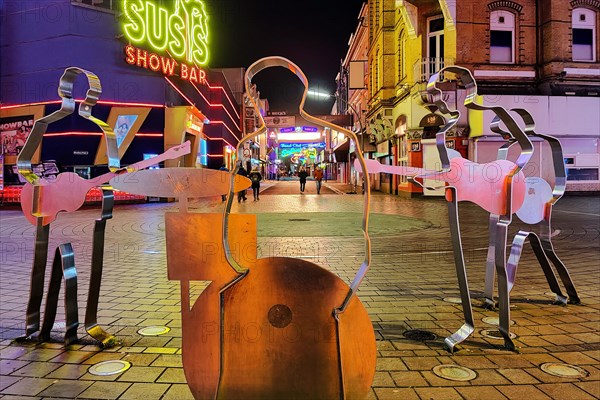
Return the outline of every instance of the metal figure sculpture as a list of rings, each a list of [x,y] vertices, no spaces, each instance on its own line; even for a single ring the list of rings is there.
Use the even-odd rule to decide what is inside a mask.
[[[509,333],[510,310],[508,293],[509,289],[506,261],[507,232],[513,212],[521,208],[526,194],[526,184],[522,169],[532,155],[533,147],[527,136],[505,108],[484,106],[475,102],[477,91],[476,83],[469,70],[461,67],[451,66],[442,69],[431,77],[427,86],[427,91],[433,103],[441,112],[450,115],[447,123],[436,135],[436,146],[440,156],[442,171],[430,171],[406,167],[382,166],[375,168],[386,172],[408,176],[413,183],[423,186],[416,178],[426,178],[446,181],[448,185],[441,187],[445,190],[454,257],[465,323],[460,329],[445,339],[445,343],[451,352],[474,331],[474,321],[462,246],[458,213],[458,201],[468,200],[473,202],[492,214],[490,229],[494,237],[493,264],[499,279],[500,323],[499,329],[504,339],[505,347],[512,350],[515,348]],[[521,153],[516,162],[500,159],[490,163],[478,164],[464,159],[455,151],[448,149],[445,144],[446,132],[456,124],[460,116],[460,111],[450,109],[443,99],[441,90],[437,88],[437,82],[445,72],[455,73],[466,89],[465,107],[474,110],[491,110],[507,127],[511,136],[521,147]],[[509,144],[501,152],[508,151]]]
[[[334,274],[315,264],[297,259],[278,257],[257,259],[256,217],[248,214],[231,214],[234,194],[250,186],[250,181],[236,173],[242,163],[239,159],[233,172],[198,169],[147,171],[136,174],[137,184],[118,183],[114,185],[132,193],[151,195],[166,194],[180,199],[180,212],[170,212],[165,215],[168,272],[169,278],[181,281],[183,367],[188,384],[196,399],[357,399],[367,396],[375,373],[376,348],[373,327],[365,308],[355,294],[370,265],[370,243],[367,231],[370,194],[366,191],[363,219],[363,231],[365,239],[365,258],[350,287]],[[252,79],[258,72],[271,67],[283,67],[294,73],[306,87],[299,108],[301,115],[310,122],[337,130],[358,142],[352,132],[308,115],[303,109],[308,87],[308,80],[299,67],[283,57],[267,57],[254,63],[246,72],[246,88],[256,115],[260,114],[252,89]],[[228,193],[224,214],[188,213],[187,197],[215,196]],[[190,300],[190,280],[210,281],[209,285],[194,301]],[[266,132],[264,120],[259,116],[259,129],[241,138],[236,153],[241,155],[244,142]],[[146,186],[152,180],[154,185]]]
[[[513,202],[515,195],[515,186],[525,184],[522,174],[522,170],[533,154],[533,145],[524,131],[520,128],[515,120],[505,108],[497,106],[488,106],[480,104],[475,101],[477,94],[477,88],[475,80],[468,69],[455,66],[444,68],[439,72],[431,77],[428,83],[427,90],[432,97],[434,103],[442,112],[451,114],[459,111],[450,110],[442,97],[442,91],[436,87],[440,74],[447,72],[454,73],[466,89],[466,96],[464,104],[467,109],[482,111],[492,111],[495,115],[495,121],[501,121],[506,127],[511,136],[520,146],[521,150],[512,170],[508,175],[500,175],[504,183],[504,190],[497,194],[506,199],[506,208],[499,213],[492,212],[490,227],[494,240],[494,265],[497,276],[499,305],[499,330],[504,340],[504,347],[514,351],[515,346],[510,336],[509,328],[510,322],[509,277],[507,269],[507,259],[506,250],[508,238],[508,227],[512,221],[512,214],[519,210],[522,204],[516,206]],[[463,251],[455,245],[453,251]],[[444,152],[442,148],[438,147],[441,157]],[[504,150],[500,150],[502,155]]]
[[[160,161],[185,154],[189,151],[189,143],[152,159],[121,169],[117,149],[116,138],[112,129],[104,122],[91,115],[92,109],[98,100],[102,90],[98,77],[91,72],[75,67],[69,67],[65,71],[60,80],[58,93],[62,100],[60,109],[36,121],[28,138],[17,160],[19,172],[27,181],[21,193],[21,206],[25,216],[29,222],[36,226],[35,249],[31,278],[30,294],[27,309],[25,338],[28,338],[40,329],[40,309],[43,296],[44,278],[48,252],[49,224],[56,219],[59,212],[74,212],[82,206],[89,189],[107,182],[112,177],[153,165]],[[49,124],[72,114],[76,104],[73,94],[73,87],[76,77],[81,74],[85,75],[89,85],[85,98],[79,106],[79,115],[91,121],[102,130],[107,146],[108,165],[110,172],[95,179],[85,180],[73,173],[60,173],[55,180],[50,181],[36,175],[33,170],[31,160],[41,142]],[[65,282],[65,304],[66,324],[65,343],[69,344],[77,340],[78,315],[77,298],[77,276],[74,261],[74,253],[70,243],[59,245],[53,262],[43,325],[38,337],[40,341],[48,340],[56,313],[57,301],[61,283],[61,275]],[[104,346],[108,346],[114,343],[114,337],[103,330],[97,323],[97,309],[102,272],[105,228],[105,221],[112,217],[113,196],[111,190],[103,189],[102,212],[94,227],[92,267],[85,322],[86,331]]]
[[[525,124],[525,133],[530,136],[541,138],[550,144],[555,180],[554,187],[540,177],[526,177],[526,195],[525,200],[521,208],[516,210],[516,214],[521,221],[527,224],[537,226],[539,233],[520,231],[514,237],[507,265],[509,292],[514,285],[518,265],[522,253],[524,242],[528,239],[536,257],[541,266],[551,290],[556,296],[555,304],[566,305],[568,301],[572,304],[579,304],[580,300],[572,280],[566,267],[556,254],[551,239],[551,220],[552,206],[563,196],[566,186],[566,174],[561,143],[556,138],[535,132],[535,121],[529,112],[523,109],[511,109],[522,118]],[[488,255],[488,260],[486,264],[485,301],[488,305],[494,306],[493,288],[495,274]],[[514,141],[508,133],[499,128],[499,121],[495,118],[492,124],[492,130],[502,135],[509,140],[502,148],[508,149]],[[567,291],[568,299],[562,292],[555,274],[550,264],[551,260]],[[490,248],[493,252],[492,232],[490,232]],[[506,158],[507,152],[499,152],[499,157]]]

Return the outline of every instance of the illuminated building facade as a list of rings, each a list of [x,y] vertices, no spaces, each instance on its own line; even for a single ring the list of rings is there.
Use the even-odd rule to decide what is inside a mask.
[[[367,114],[367,124],[375,138],[377,150],[372,156],[387,164],[421,166],[434,169],[440,163],[433,136],[445,122],[445,116],[433,109],[426,109],[427,99],[423,97],[426,83],[430,76],[445,66],[458,65],[469,68],[477,80],[481,102],[512,108],[527,108],[535,118],[537,131],[557,137],[562,143],[568,176],[567,191],[600,191],[600,88],[600,0],[541,1],[537,0],[370,0],[368,4],[369,16],[369,106]],[[495,159],[504,139],[490,130],[491,113],[469,112],[462,106],[464,91],[453,82],[448,82],[444,88],[448,103],[462,112],[461,118],[448,135],[446,143],[473,161],[482,163]],[[535,155],[525,172],[529,175],[552,174],[550,150],[534,138]],[[396,183],[387,173],[374,180],[377,189],[387,193],[414,193],[422,190],[399,178]],[[547,181],[553,181],[553,176],[543,176]],[[516,147],[508,157],[515,157]]]
[[[66,67],[77,66],[94,72],[101,81],[103,92],[92,113],[113,127],[118,137],[121,162],[126,165],[166,150],[187,140],[192,140],[192,153],[183,160],[168,162],[164,166],[181,166],[219,168],[224,162],[229,165],[233,162],[233,150],[241,136],[241,96],[232,92],[225,75],[233,71],[208,70],[210,39],[205,13],[196,11],[204,6],[200,0],[164,2],[154,0],[101,2],[84,0],[60,0],[49,2],[24,0],[4,3],[0,39],[3,52],[1,63],[1,95],[0,126],[4,140],[14,148],[4,154],[6,184],[16,177],[10,175],[19,149],[18,140],[12,140],[18,133],[18,125],[28,127],[28,122],[57,110],[60,102],[57,93],[58,80]],[[54,160],[62,170],[78,168],[93,176],[103,171],[106,163],[101,136],[90,123],[75,114],[49,126],[40,152],[34,161]],[[81,100],[87,88],[83,79],[76,83],[76,98]],[[240,67],[238,75],[244,75]]]

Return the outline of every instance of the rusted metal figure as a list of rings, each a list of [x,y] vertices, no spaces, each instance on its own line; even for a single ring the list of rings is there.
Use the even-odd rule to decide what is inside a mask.
[[[121,188],[132,193],[151,195],[158,192],[180,198],[180,213],[170,212],[165,215],[168,271],[170,279],[181,280],[183,365],[188,385],[196,399],[358,399],[367,396],[375,373],[376,352],[374,331],[366,310],[355,294],[370,265],[370,241],[367,233],[369,205],[368,180],[363,219],[363,229],[365,240],[365,258],[350,287],[334,274],[315,264],[298,259],[279,257],[257,259],[256,219],[254,215],[231,213],[234,194],[250,186],[250,180],[235,173],[241,164],[239,160],[233,172],[204,170],[184,171],[149,171],[136,174],[136,181],[157,183],[150,187],[140,184],[117,184]],[[359,143],[351,131],[307,115],[303,108],[308,88],[308,79],[294,63],[282,57],[268,57],[258,61],[248,68],[246,75],[246,89],[256,113],[260,116],[253,90],[252,78],[265,68],[280,67],[288,69],[301,80],[305,88],[300,107],[300,114],[311,123],[336,129]],[[188,197],[215,196],[228,193],[224,214],[202,214],[187,212]],[[259,128],[241,139],[236,153],[241,156],[244,142],[267,131],[263,119],[259,116]],[[195,299],[190,299],[190,281],[210,281],[208,287]],[[359,151],[359,157],[364,168],[364,160]]]

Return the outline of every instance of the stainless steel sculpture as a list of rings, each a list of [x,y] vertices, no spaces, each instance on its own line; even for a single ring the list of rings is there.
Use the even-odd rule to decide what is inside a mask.
[[[566,186],[566,174],[561,143],[556,138],[535,132],[535,123],[530,113],[523,109],[511,109],[522,118],[525,124],[525,134],[543,139],[550,145],[555,180],[554,189],[542,177],[526,177],[526,196],[522,207],[515,212],[523,223],[537,226],[539,233],[520,231],[514,237],[507,265],[509,292],[514,285],[518,265],[525,240],[529,239],[530,244],[544,273],[551,290],[556,296],[555,304],[567,305],[567,298],[562,292],[555,274],[550,264],[551,261],[559,275],[568,294],[568,303],[579,304],[580,300],[574,285],[566,267],[557,255],[551,241],[551,220],[552,206],[563,196]],[[495,274],[488,253],[488,261],[486,265],[485,298],[486,304],[494,306],[493,288]],[[498,156],[506,158],[507,151],[514,141],[508,133],[499,128],[496,118],[493,122],[493,130],[509,140],[506,144],[502,146]],[[490,248],[493,252],[493,235],[491,230],[490,235]]]
[[[510,314],[509,303],[509,292],[512,285],[506,263],[507,230],[512,218],[512,214],[522,207],[526,197],[526,181],[522,170],[534,151],[531,142],[506,109],[494,106],[490,107],[475,102],[477,91],[476,83],[469,70],[461,67],[453,66],[444,68],[430,77],[427,90],[432,102],[441,112],[449,115],[448,123],[436,134],[436,143],[442,166],[442,171],[429,171],[413,168],[389,166],[374,166],[370,169],[407,176],[412,182],[422,185],[416,178],[425,178],[446,181],[447,185],[443,187],[446,192],[446,196],[455,263],[465,322],[459,330],[444,340],[451,352],[474,331],[474,321],[460,233],[457,202],[467,200],[475,203],[490,213],[490,250],[488,254],[488,273],[492,265],[498,277],[498,289],[500,305],[500,323],[499,329],[504,339],[504,344],[508,349],[515,350],[509,331]],[[456,152],[446,148],[446,132],[456,124],[460,116],[460,111],[450,109],[443,99],[441,90],[437,89],[437,82],[444,73],[454,73],[466,89],[465,107],[469,109],[494,112],[496,116],[494,129],[498,129],[499,120],[504,123],[509,132],[503,132],[509,142],[500,149],[498,160],[484,164],[478,164],[464,159]],[[506,159],[508,148],[515,142],[521,146],[521,153],[515,163]],[[489,170],[494,175],[487,175]],[[375,160],[369,163],[378,164]]]
[[[54,221],[60,212],[74,212],[84,204],[87,192],[92,188],[106,183],[110,178],[153,165],[163,160],[183,155],[189,152],[189,143],[170,150],[162,155],[121,169],[117,151],[116,139],[113,131],[107,124],[91,115],[92,109],[96,103],[102,90],[98,77],[89,71],[74,67],[66,69],[60,80],[58,93],[62,100],[61,108],[55,112],[35,121],[32,131],[17,159],[19,172],[27,181],[21,192],[21,206],[25,216],[29,222],[36,226],[36,241],[31,278],[30,295],[27,308],[25,338],[28,338],[40,329],[40,308],[43,297],[44,277],[48,252],[49,224]],[[81,74],[85,75],[89,85],[85,98],[79,106],[79,115],[91,121],[101,129],[107,145],[108,165],[110,172],[94,179],[86,180],[73,173],[67,172],[59,174],[52,182],[36,175],[33,171],[31,160],[40,144],[49,124],[59,120],[73,113],[76,103],[73,97],[73,87],[76,77]],[[62,277],[65,281],[66,345],[77,340],[78,315],[77,296],[77,277],[72,246],[68,243],[59,246],[53,262],[51,279],[49,285],[43,326],[37,338],[42,341],[49,339],[56,312],[57,301]],[[97,323],[97,309],[102,273],[105,227],[106,220],[112,217],[113,195],[109,188],[103,190],[102,212],[94,227],[92,269],[85,322],[86,331],[104,346],[109,346],[114,343],[114,337],[103,330]]]
[[[533,146],[525,133],[506,109],[498,106],[487,106],[474,102],[477,95],[477,88],[475,80],[468,69],[455,66],[444,68],[431,77],[428,83],[427,90],[432,97],[434,104],[444,113],[455,115],[457,120],[459,114],[458,110],[450,110],[442,97],[442,92],[436,85],[441,74],[448,72],[455,74],[465,88],[466,94],[464,104],[467,109],[482,111],[491,111],[496,115],[494,121],[501,121],[507,128],[511,138],[519,144],[521,149],[520,154],[508,174],[500,175],[505,188],[497,195],[504,198],[506,207],[500,212],[491,212],[490,223],[490,233],[494,241],[494,265],[498,280],[499,314],[499,330],[503,337],[505,347],[511,350],[516,349],[510,335],[509,328],[510,322],[509,277],[507,273],[507,261],[506,248],[508,237],[508,227],[512,220],[512,214],[520,208],[523,204],[515,204],[515,192],[514,188],[518,185],[525,185],[525,181],[521,171],[533,154]],[[468,287],[466,289],[461,287],[461,294],[463,305],[463,310],[471,309]],[[446,343],[451,349],[467,337],[456,336],[446,339]],[[457,241],[453,239],[454,253],[463,252]],[[438,147],[444,165],[445,144]],[[458,220],[453,221],[451,217],[451,229],[456,230],[452,225],[458,226]],[[469,305],[465,305],[465,301],[468,296]],[[492,256],[488,252],[488,259]],[[441,133],[445,134],[445,128]],[[505,150],[501,149],[501,155]]]
[[[447,67],[431,78],[428,85],[428,93],[432,95],[435,103],[442,112],[451,113],[441,96],[441,92],[436,86],[437,78],[445,71],[455,73],[466,89],[465,108],[484,111],[489,109],[495,113],[491,127],[492,131],[501,134],[508,142],[498,150],[498,161],[506,160],[509,148],[517,142],[521,149],[513,172],[505,177],[507,208],[503,213],[491,212],[489,226],[490,231],[489,248],[486,266],[486,276],[485,295],[487,304],[493,304],[493,285],[494,271],[498,278],[498,292],[500,317],[499,329],[504,339],[504,346],[511,350],[516,349],[510,337],[510,298],[509,294],[515,283],[516,272],[524,242],[528,237],[551,289],[557,296],[557,303],[567,303],[548,260],[552,261],[567,290],[571,302],[576,303],[580,301],[572,281],[565,266],[556,255],[551,242],[551,228],[550,221],[552,205],[563,195],[566,183],[566,176],[561,146],[558,140],[549,136],[537,134],[532,116],[525,109],[513,109],[525,122],[525,130],[521,129],[507,110],[502,107],[491,107],[475,103],[474,99],[477,93],[477,87],[474,79],[469,70],[461,67]],[[547,141],[551,146],[556,183],[553,190],[542,178],[530,177],[525,179],[526,193],[521,205],[514,203],[518,197],[516,189],[522,179],[518,174],[529,161],[533,152],[533,147],[528,136],[537,136]],[[506,252],[508,236],[508,227],[512,220],[512,213],[516,213],[523,222],[530,224],[539,224],[541,240],[536,233],[521,231],[514,237],[508,262]],[[500,123],[504,124],[509,131],[500,129]],[[441,155],[446,151],[438,146]]]

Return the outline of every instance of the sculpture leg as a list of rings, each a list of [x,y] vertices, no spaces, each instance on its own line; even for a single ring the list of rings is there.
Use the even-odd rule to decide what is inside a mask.
[[[116,342],[116,338],[102,329],[97,322],[97,314],[102,276],[106,221],[112,217],[112,212],[114,204],[114,196],[112,190],[103,190],[102,211],[101,217],[95,221],[93,237],[92,254],[91,271],[85,318],[85,328],[88,334],[95,339],[101,342],[102,347],[112,347]]]
[[[47,260],[49,232],[49,225],[42,226],[42,218],[38,218],[36,230],[34,256],[31,276],[30,291],[26,315],[26,331],[25,335],[29,336],[40,329],[40,312],[43,295],[45,275]]]
[[[54,323],[56,315],[61,282],[64,276],[65,284],[65,295],[64,304],[66,321],[65,344],[68,345],[77,341],[78,316],[77,297],[77,276],[75,267],[74,254],[71,243],[66,243],[58,246],[56,250],[52,266],[50,283],[49,284],[43,324],[39,337],[39,341],[47,341],[50,337],[50,333]]]
[[[541,231],[541,240],[542,248],[545,254],[555,267],[559,275],[569,297],[569,302],[573,304],[580,304],[581,302],[567,268],[556,254],[551,241],[551,228],[550,219],[547,218],[542,222],[544,225]]]
[[[498,285],[499,313],[499,330],[503,337],[505,347],[510,350],[515,350],[515,346],[510,336],[509,330],[510,322],[510,306],[508,280],[506,262],[506,246],[508,230],[508,223],[500,220],[496,227],[496,241],[495,248],[496,252],[495,261]]]
[[[510,292],[514,286],[515,279],[518,266],[522,253],[525,241],[530,234],[529,232],[519,231],[515,236],[512,243],[511,250],[506,269],[507,269],[507,276],[508,292]]]
[[[499,216],[494,214],[490,214],[488,231],[489,233],[489,237],[488,250],[486,262],[485,288],[484,293],[484,307],[490,309],[494,309],[496,304],[494,298],[495,268],[495,235],[496,231],[495,229],[499,219]]]
[[[463,310],[464,322],[463,326],[456,332],[443,340],[452,353],[456,345],[460,343],[473,333],[474,329],[474,321],[471,300],[468,285],[467,276],[463,253],[458,215],[458,207],[456,197],[456,192],[454,188],[448,188],[447,191],[451,191],[452,201],[448,202],[449,225],[451,233],[455,265],[461,297],[461,301]]]
[[[529,237],[531,246],[544,273],[550,288],[555,295],[556,295],[555,304],[566,305],[567,303],[567,298],[562,292],[555,274],[551,267],[539,237],[535,234],[531,233]]]

